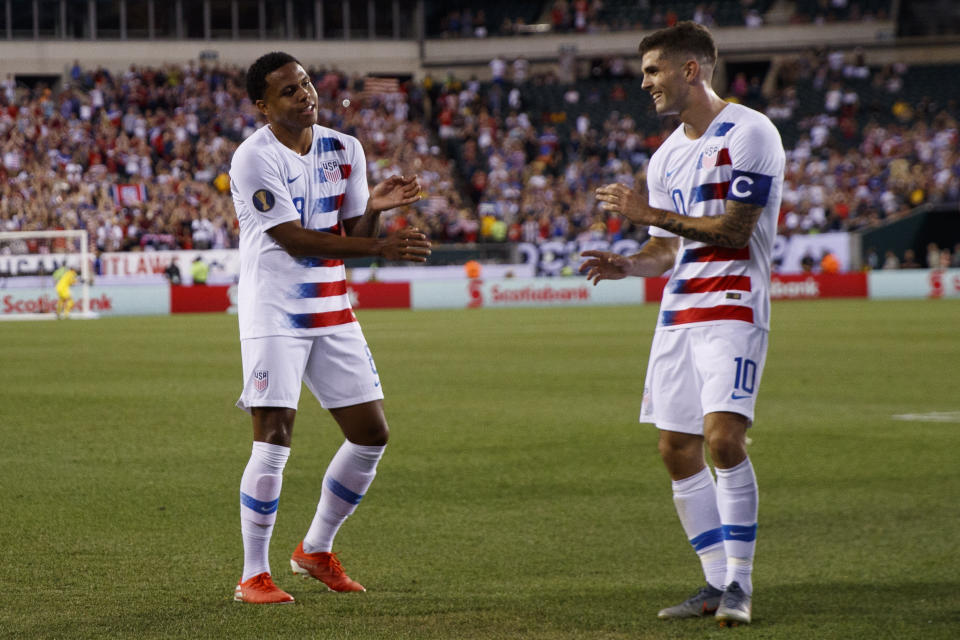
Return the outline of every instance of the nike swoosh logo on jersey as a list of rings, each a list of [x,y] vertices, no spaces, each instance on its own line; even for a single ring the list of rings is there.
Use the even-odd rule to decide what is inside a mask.
[[[676,173],[677,169],[672,169],[674,170],[668,171],[666,173],[666,177],[669,178],[675,173]]]
[[[735,400],[744,399],[751,397],[751,394],[742,395],[738,394],[734,391],[731,395],[731,399]]]
[[[287,183],[290,184],[294,182],[299,179],[302,175],[303,174],[301,174],[291,179],[287,178]]]

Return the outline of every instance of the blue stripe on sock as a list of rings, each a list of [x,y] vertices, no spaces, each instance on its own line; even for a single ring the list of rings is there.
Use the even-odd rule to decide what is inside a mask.
[[[359,494],[352,491],[341,484],[333,478],[327,478],[327,488],[335,495],[346,502],[355,505],[359,504],[364,494]]]
[[[755,522],[753,525],[746,526],[740,525],[722,525],[723,535],[724,540],[750,542],[755,541],[757,525]]]
[[[242,492],[241,491],[240,496],[242,505],[255,511],[261,514],[270,514],[276,512],[278,508],[279,498],[272,501],[260,501]]]
[[[700,550],[718,543],[722,542],[724,538],[721,528],[716,528],[707,531],[690,540],[690,542],[696,551]]]

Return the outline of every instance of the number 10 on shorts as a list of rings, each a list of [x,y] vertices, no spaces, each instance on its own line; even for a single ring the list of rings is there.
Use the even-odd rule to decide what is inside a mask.
[[[757,373],[757,365],[753,360],[741,357],[734,358],[736,365],[736,369],[734,385],[734,399],[737,399],[737,392],[739,391],[747,395],[751,395],[754,393]]]

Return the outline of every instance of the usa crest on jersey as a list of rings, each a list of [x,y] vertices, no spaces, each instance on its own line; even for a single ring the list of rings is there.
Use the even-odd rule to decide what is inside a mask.
[[[258,392],[262,392],[266,390],[269,384],[269,372],[265,370],[256,370],[253,374],[255,388]]]
[[[320,163],[324,182],[337,182],[343,179],[340,164],[336,161],[325,161]]]

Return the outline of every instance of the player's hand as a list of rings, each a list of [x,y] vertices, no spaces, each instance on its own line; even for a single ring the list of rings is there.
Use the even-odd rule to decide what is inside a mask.
[[[632,263],[629,258],[612,252],[590,250],[584,251],[581,255],[588,258],[579,268],[580,273],[586,272],[588,281],[592,282],[595,287],[601,280],[616,280],[624,278],[629,274]]]
[[[653,214],[653,210],[649,207],[646,196],[640,194],[620,183],[615,183],[596,188],[595,195],[603,210],[619,214],[638,225],[648,225],[655,224],[656,218]]]
[[[379,183],[371,189],[367,207],[372,212],[377,213],[401,206],[409,205],[421,199],[421,188],[417,175],[407,177],[394,175]]]
[[[380,255],[388,260],[400,261],[425,262],[431,253],[431,243],[425,234],[415,227],[408,227],[388,236],[381,247]]]

